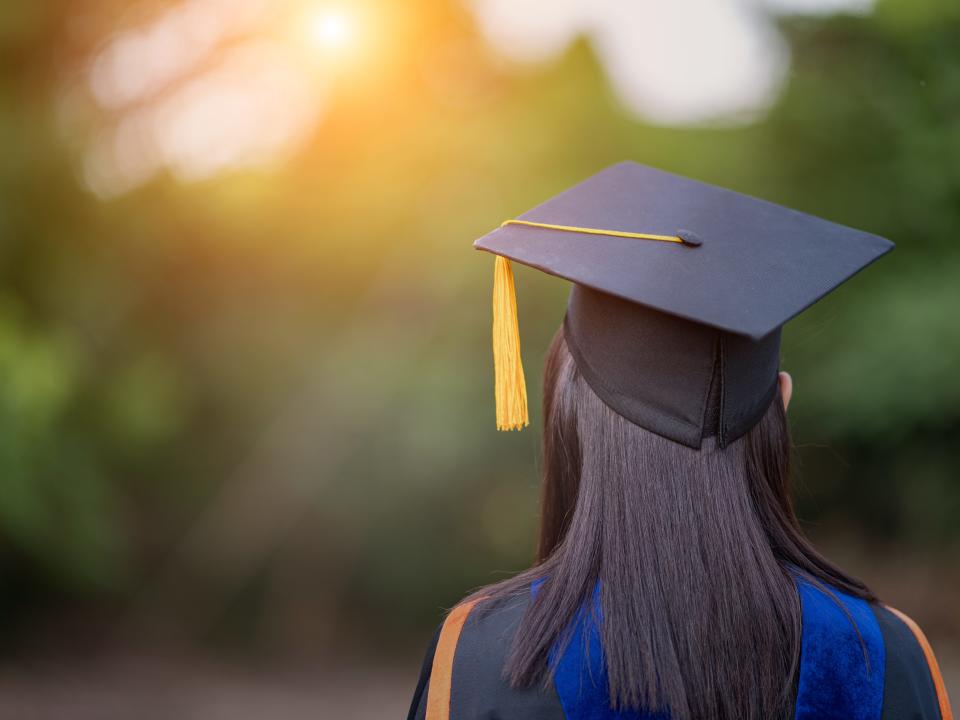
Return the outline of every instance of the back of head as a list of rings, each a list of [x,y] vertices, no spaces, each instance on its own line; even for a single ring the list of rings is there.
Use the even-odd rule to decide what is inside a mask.
[[[775,399],[759,422],[742,437],[722,448],[714,438],[706,438],[697,450],[638,427],[608,407],[584,381],[560,331],[551,347],[545,372],[542,509],[538,565],[530,571],[485,592],[494,600],[539,587],[516,634],[505,672],[515,687],[550,682],[550,652],[568,642],[572,620],[599,589],[601,635],[612,706],[619,709],[669,710],[673,718],[770,718],[790,716],[799,657],[801,614],[793,575],[798,573],[861,597],[872,598],[867,588],[819,555],[800,532],[790,500],[790,440],[782,401]]]
[[[605,169],[478,239],[474,246],[494,254],[493,340],[498,429],[515,430],[529,424],[511,262],[518,262],[573,282],[563,329],[550,350],[545,385],[543,508],[539,564],[532,570],[487,591],[492,601],[524,592],[531,596],[507,661],[507,674],[516,687],[546,681],[557,668],[550,658],[566,658],[582,610],[592,607],[589,646],[600,645],[611,706],[651,711],[669,709],[672,718],[773,718],[788,715],[799,659],[802,611],[794,576],[871,599],[868,589],[830,564],[802,537],[790,502],[790,443],[778,381],[781,329],[786,322],[892,248],[885,239],[751,197],[628,161]]]

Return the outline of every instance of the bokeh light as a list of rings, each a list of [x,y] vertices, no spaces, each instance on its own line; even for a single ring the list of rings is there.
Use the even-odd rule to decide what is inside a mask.
[[[667,125],[687,125],[714,122],[741,124],[755,120],[768,110],[779,94],[790,62],[787,48],[774,23],[777,15],[867,11],[874,0],[768,0],[763,7],[741,0],[674,0],[662,3],[624,2],[617,0],[567,0],[551,3],[549,13],[535,0],[470,0],[470,4],[489,42],[505,56],[520,62],[549,62],[565,51],[576,38],[586,38],[594,47],[619,100],[636,117]]]
[[[224,170],[272,164],[303,145],[330,104],[338,101],[330,86],[341,79],[340,89],[364,87],[373,95],[385,91],[383,70],[395,65],[401,14],[381,3],[360,2],[336,4],[291,0],[269,3],[262,0],[187,0],[142,24],[121,30],[93,57],[88,78],[91,93],[101,107],[113,113],[92,139],[83,174],[88,187],[101,197],[113,197],[132,190],[167,169],[182,180],[204,179]],[[491,46],[506,58],[525,63],[544,63],[556,57],[580,36],[592,43],[617,100],[635,117],[667,125],[742,124],[759,118],[777,99],[789,66],[789,54],[771,14],[814,14],[842,10],[863,12],[873,0],[768,0],[769,13],[740,1],[684,0],[663,4],[563,0],[544,13],[542,4],[528,0],[469,0],[469,6]],[[474,78],[459,72],[449,85],[451,98],[469,90]],[[443,69],[432,69],[432,78],[441,76]]]

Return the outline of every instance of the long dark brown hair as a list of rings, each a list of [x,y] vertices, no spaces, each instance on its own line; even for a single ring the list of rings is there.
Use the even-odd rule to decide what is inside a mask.
[[[486,596],[481,613],[529,590],[532,582],[543,581],[518,627],[504,672],[512,686],[524,687],[551,682],[550,648],[565,646],[574,617],[600,585],[601,635],[613,708],[669,712],[674,720],[710,718],[766,720],[791,716],[800,649],[801,613],[793,573],[874,602],[870,589],[823,557],[805,538],[794,513],[790,475],[791,443],[782,401],[777,397],[761,421],[744,436],[722,449],[710,438],[696,451],[636,426],[606,407],[583,380],[567,348],[561,329],[553,341],[545,367],[542,508],[537,564],[530,570],[473,596]]]

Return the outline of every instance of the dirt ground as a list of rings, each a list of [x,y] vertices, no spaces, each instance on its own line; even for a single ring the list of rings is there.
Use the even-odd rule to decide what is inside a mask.
[[[250,667],[185,657],[148,658],[132,655],[96,658],[86,663],[49,663],[33,668],[4,668],[0,673],[0,718],[14,720],[322,720],[356,720],[404,718],[416,680],[419,660],[383,667],[351,665],[335,667],[319,663],[280,667]]]

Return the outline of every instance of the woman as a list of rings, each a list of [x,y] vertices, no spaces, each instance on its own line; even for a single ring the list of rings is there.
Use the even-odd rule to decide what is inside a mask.
[[[865,585],[828,561],[803,537],[792,507],[790,477],[790,441],[785,412],[793,392],[790,376],[777,370],[781,323],[890,248],[886,241],[739,195],[633,164],[620,164],[600,174],[477,242],[498,256],[495,286],[495,349],[499,427],[518,428],[527,423],[509,257],[574,281],[567,317],[548,354],[544,381],[542,509],[538,561],[531,570],[473,594],[450,613],[428,653],[410,718],[674,718],[822,718],[951,718],[936,662],[920,630],[903,614],[883,606]],[[702,281],[692,298],[663,277]],[[669,229],[698,220],[695,232]]]

